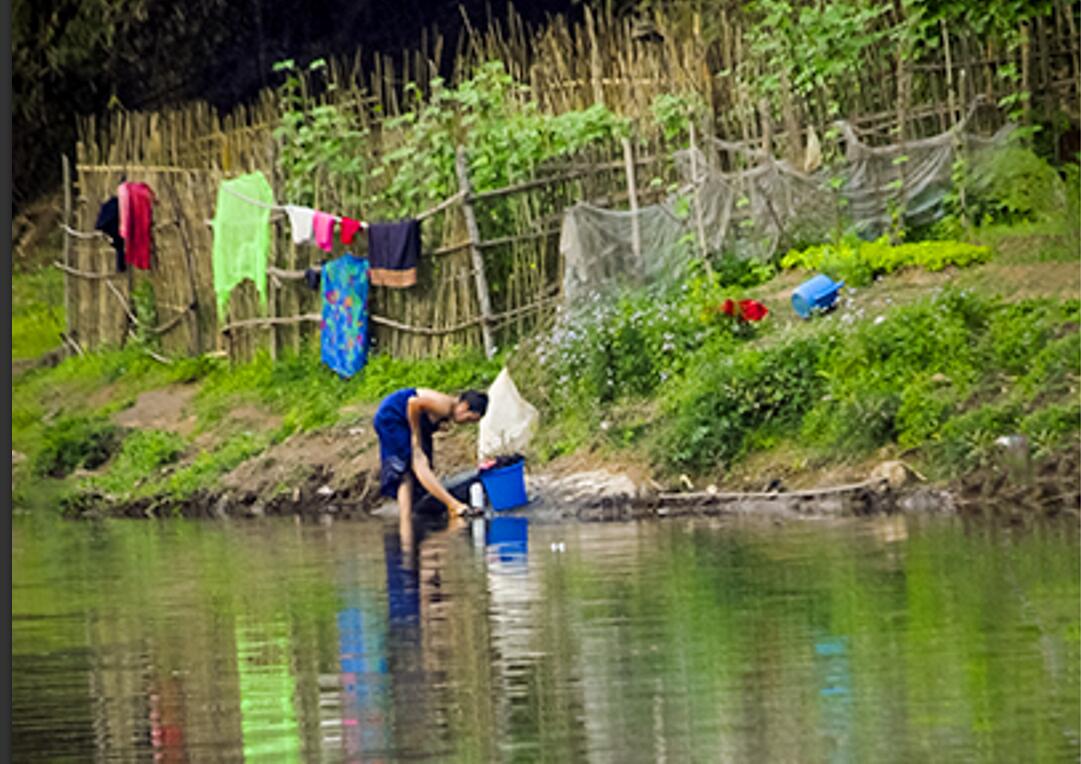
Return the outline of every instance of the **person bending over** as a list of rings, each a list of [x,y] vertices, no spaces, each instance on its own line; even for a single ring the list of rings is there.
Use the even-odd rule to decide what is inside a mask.
[[[415,491],[414,480],[445,505],[451,517],[468,512],[468,506],[452,496],[435,476],[433,469],[433,433],[448,421],[458,424],[478,421],[487,410],[488,395],[475,390],[468,390],[456,397],[427,388],[403,388],[387,396],[380,404],[373,421],[380,445],[380,494],[398,501],[400,523],[403,528],[410,522]]]

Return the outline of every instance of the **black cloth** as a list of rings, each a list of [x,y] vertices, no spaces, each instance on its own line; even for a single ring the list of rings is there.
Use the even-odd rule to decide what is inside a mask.
[[[109,238],[116,253],[116,265],[118,273],[126,271],[126,264],[124,250],[124,240],[119,233],[119,208],[117,196],[113,196],[101,205],[94,228],[106,234]]]
[[[373,223],[368,226],[369,246],[368,256],[370,267],[369,276],[371,284],[402,288],[416,284],[416,269],[420,256],[421,242],[420,221],[413,219],[406,220],[390,223]]]
[[[494,459],[494,463],[485,466],[481,471],[484,472],[491,470],[509,466],[524,461],[525,457],[519,453],[513,453],[498,456]]]
[[[328,259],[323,259],[320,264],[319,268],[309,268],[305,270],[304,279],[308,287],[313,290],[318,291],[320,287],[322,270],[328,261]]]

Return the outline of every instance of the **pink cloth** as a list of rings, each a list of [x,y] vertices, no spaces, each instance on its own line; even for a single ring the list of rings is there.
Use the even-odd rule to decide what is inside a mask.
[[[125,182],[120,184],[117,190],[118,207],[119,215],[118,232],[123,239],[127,239],[128,235],[128,215],[129,193],[129,184]]]
[[[319,211],[315,211],[313,218],[313,231],[315,240],[317,245],[326,252],[330,252],[333,247],[333,243],[334,229],[336,221],[335,216]]]
[[[127,264],[140,269],[150,269],[151,261],[154,192],[146,183],[129,183],[121,184],[118,190],[118,202],[120,218],[119,231],[125,242],[125,257]]]
[[[361,227],[361,222],[348,217],[343,216],[341,220],[339,233],[341,242],[345,245],[351,244],[357,232]]]

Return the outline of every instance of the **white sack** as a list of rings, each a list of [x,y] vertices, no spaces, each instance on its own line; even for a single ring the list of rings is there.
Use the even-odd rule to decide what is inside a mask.
[[[504,367],[488,390],[489,401],[487,411],[479,423],[478,456],[481,460],[499,455],[523,450],[532,436],[539,418],[538,410],[521,396],[508,371]]]

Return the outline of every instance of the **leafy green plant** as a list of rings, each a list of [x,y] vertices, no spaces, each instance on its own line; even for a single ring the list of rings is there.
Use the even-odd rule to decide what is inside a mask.
[[[103,475],[92,478],[89,484],[110,494],[122,495],[131,492],[137,485],[147,482],[156,483],[157,472],[160,467],[175,462],[185,450],[184,441],[174,433],[155,430],[140,430],[132,433],[125,439],[118,453],[112,461],[107,472]]]
[[[476,191],[492,190],[525,179],[545,161],[578,152],[590,144],[626,135],[630,124],[598,103],[584,110],[553,115],[542,112],[535,101],[528,98],[529,88],[515,81],[500,61],[483,63],[471,77],[452,89],[439,78],[433,79],[427,101],[386,123],[387,132],[400,134],[396,144],[372,174],[390,179],[377,202],[389,214],[410,214],[457,191],[455,147],[463,144],[467,153],[471,181]],[[498,203],[488,206],[500,211]],[[492,219],[499,216],[489,209]]]
[[[368,132],[344,105],[327,100],[336,96],[336,86],[332,81],[325,86],[327,96],[322,103],[309,94],[309,90],[292,59],[276,62],[274,72],[284,73],[284,80],[277,90],[282,114],[280,123],[273,132],[279,145],[278,162],[289,199],[301,204],[314,204],[320,187],[337,187],[350,184],[361,190],[356,198],[340,201],[359,205],[365,198],[370,173],[369,152],[365,148]],[[308,76],[313,78],[327,69],[324,59],[315,59],[308,66]]]
[[[840,115],[842,105],[835,95],[853,89],[863,53],[884,38],[888,31],[876,22],[886,12],[887,6],[861,2],[831,2],[819,4],[798,4],[788,0],[756,0],[746,6],[752,22],[747,35],[750,55],[740,64],[748,70],[743,74],[756,92],[776,102],[781,96],[786,82],[794,94],[807,96],[813,92],[825,94],[831,115]]]
[[[33,470],[37,476],[63,477],[78,468],[95,469],[106,463],[122,442],[122,430],[103,416],[67,415],[59,418],[45,429],[42,435],[42,447],[34,457]]]
[[[753,258],[742,258],[730,253],[723,253],[720,257],[713,259],[712,266],[719,286],[726,287],[751,288],[767,282],[776,275],[776,269],[771,262],[758,260]]]
[[[1016,222],[1055,219],[1065,214],[1068,202],[1067,189],[1055,169],[1029,149],[1014,144],[1001,149],[990,149],[980,152],[973,158],[966,182],[966,206],[973,218],[978,221]]]
[[[692,123],[701,120],[708,111],[705,101],[697,92],[687,92],[685,93],[663,93],[656,96],[650,106],[652,116],[667,140],[681,139],[687,134]]]
[[[816,372],[820,357],[832,347],[832,336],[824,335],[812,338],[797,338],[763,349],[747,347],[731,352],[708,345],[697,353],[685,376],[668,388],[661,432],[654,452],[659,463],[674,469],[706,470],[719,463],[729,464],[744,453],[752,433],[763,428],[792,428],[797,426],[803,413],[819,395],[823,380]]]
[[[799,268],[822,271],[836,278],[844,279],[850,286],[866,285],[879,275],[885,275],[906,267],[919,267],[929,271],[939,271],[949,266],[964,267],[989,260],[992,254],[989,247],[954,241],[924,241],[892,245],[887,237],[868,242],[850,236],[838,242],[813,246],[802,250],[791,250],[781,260],[781,267],[786,269]]]
[[[1018,426],[1019,431],[1029,438],[1033,456],[1039,458],[1060,448],[1072,438],[1076,438],[1081,418],[1081,403],[1076,400],[1053,404],[1035,411],[1020,419]]]
[[[963,413],[949,420],[942,426],[940,438],[929,445],[928,450],[936,464],[937,471],[957,473],[991,465],[995,460],[996,447],[995,442],[1000,436],[1015,432],[1021,413],[1020,409],[1015,403],[1001,402],[982,406]]]

